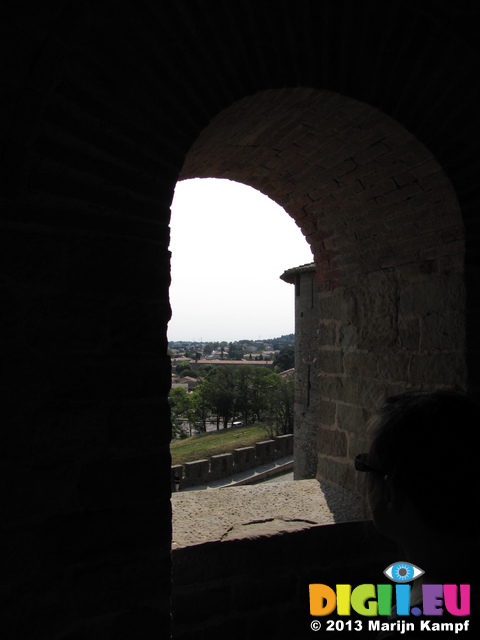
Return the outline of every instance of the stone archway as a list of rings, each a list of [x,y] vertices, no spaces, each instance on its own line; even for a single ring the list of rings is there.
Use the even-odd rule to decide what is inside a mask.
[[[464,318],[465,306],[463,277],[464,233],[460,209],[453,187],[432,153],[401,125],[372,106],[328,91],[301,88],[264,91],[242,99],[217,115],[196,140],[187,156],[179,178],[207,177],[228,178],[251,185],[277,202],[295,219],[313,249],[318,293],[317,317],[307,338],[299,335],[304,353],[297,353],[297,386],[314,385],[308,410],[297,401],[295,477],[320,477],[348,486],[356,485],[351,459],[358,452],[365,422],[384,396],[410,388],[433,388],[456,385],[466,387]],[[296,331],[304,331],[302,320]]]
[[[3,371],[2,470],[9,485],[1,520],[7,564],[1,575],[8,631],[19,636],[124,638],[170,636],[171,528],[168,389],[171,376],[164,335],[169,316],[168,219],[174,187],[190,145],[190,157],[224,115],[238,121],[231,109],[262,96],[272,114],[293,96],[315,94],[325,110],[327,90],[375,107],[395,119],[431,150],[455,188],[465,225],[466,328],[469,390],[479,395],[478,207],[480,200],[478,184],[478,5],[450,0],[355,1],[213,2],[72,2],[4,2],[2,110],[0,171],[2,230]],[[316,252],[321,307],[328,310],[321,323],[336,339],[322,348],[323,366],[330,363],[318,394],[336,421],[322,425],[321,436],[337,435],[338,443],[317,467],[347,483],[346,465],[355,443],[355,426],[370,396],[415,372],[431,376],[433,361],[450,360],[462,349],[441,350],[438,343],[414,353],[412,336],[431,336],[423,322],[441,318],[447,301],[464,286],[453,286],[462,271],[456,226],[449,223],[451,189],[414,138],[406,135],[418,164],[408,166],[425,190],[409,178],[391,190],[391,172],[381,173],[368,185],[350,182],[358,169],[340,161],[324,167],[328,191],[319,179],[313,192],[300,190],[292,177],[318,175],[322,165],[301,157],[287,130],[272,131],[263,117],[264,135],[273,134],[278,146],[256,157],[258,171],[274,169],[280,180],[273,186],[252,183],[252,154],[260,152],[258,138],[224,145],[218,138],[216,171],[225,176],[236,153],[238,179],[269,193],[299,222]],[[374,311],[379,287],[391,305],[404,290],[403,319],[411,357],[405,374],[399,349],[383,348],[400,372],[379,387],[367,364],[377,373],[384,360],[371,347],[371,327],[360,322]],[[401,215],[389,217],[389,251],[383,257],[378,248],[387,246],[374,216],[371,229],[345,203],[387,207],[400,192]],[[391,132],[386,115],[365,152],[387,161],[389,156],[380,139]],[[398,231],[414,201],[426,225],[406,237]],[[416,314],[432,284],[437,284],[439,307]],[[214,622],[218,637],[245,623],[245,616]],[[364,347],[349,352],[345,340],[360,330]],[[352,367],[363,367],[364,383],[351,391]],[[342,140],[332,107],[330,133],[336,145]],[[362,284],[366,312],[351,305]],[[443,229],[427,217],[434,193],[436,213]],[[369,277],[355,284],[358,263]],[[294,133],[307,137],[317,131],[299,126]],[[384,341],[393,334],[382,328]]]

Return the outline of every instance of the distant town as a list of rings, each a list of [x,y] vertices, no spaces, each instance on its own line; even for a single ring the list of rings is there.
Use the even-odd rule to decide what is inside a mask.
[[[294,367],[294,333],[275,338],[254,340],[241,340],[233,342],[222,341],[208,342],[186,341],[169,341],[167,354],[171,356],[173,369],[182,363],[196,365],[195,369],[204,364],[214,364],[219,361],[224,364],[234,361],[242,361],[246,364],[259,362],[276,366],[280,372]]]
[[[193,434],[230,426],[245,425],[268,418],[268,428],[278,436],[293,432],[294,377],[294,333],[273,339],[243,340],[232,342],[169,341],[168,350],[172,364],[172,378],[169,399],[171,410],[173,439],[183,438]]]

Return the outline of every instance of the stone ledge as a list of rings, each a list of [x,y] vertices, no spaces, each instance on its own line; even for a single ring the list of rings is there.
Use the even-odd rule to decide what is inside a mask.
[[[274,534],[286,530],[306,528],[320,524],[328,524],[361,520],[365,518],[362,500],[357,494],[330,483],[313,479],[244,486],[226,487],[221,490],[193,491],[172,494],[173,549],[213,541],[218,541]]]

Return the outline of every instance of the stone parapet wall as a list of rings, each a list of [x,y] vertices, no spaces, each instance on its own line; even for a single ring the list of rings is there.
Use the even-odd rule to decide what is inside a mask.
[[[173,550],[173,623],[175,640],[193,640],[198,638],[256,640],[260,638],[311,638],[309,603],[309,583],[321,583],[333,586],[337,584],[357,584],[385,582],[383,571],[396,557],[397,551],[393,545],[375,534],[365,521],[329,525],[320,525],[298,531],[284,532],[274,535],[205,543]],[[372,637],[359,632],[355,632],[355,637]]]
[[[293,434],[282,435],[269,440],[258,442],[254,446],[238,448],[231,453],[217,455],[204,459],[186,463],[182,465],[171,465],[171,475],[172,489],[175,490],[175,475],[180,481],[180,488],[184,488],[206,484],[211,481],[231,476],[235,474],[278,459],[293,454]]]
[[[211,480],[227,477],[233,474],[233,462],[234,464],[233,456],[230,452],[225,454],[215,455],[210,458],[210,472],[209,476]]]
[[[255,466],[255,447],[243,447],[234,450],[232,456],[233,454],[234,465],[235,469],[239,471],[243,471],[251,469]]]

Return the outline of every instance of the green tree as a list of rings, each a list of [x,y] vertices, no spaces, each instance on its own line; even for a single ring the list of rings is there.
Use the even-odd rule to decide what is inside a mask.
[[[210,355],[214,349],[215,348],[213,343],[212,342],[204,344],[203,351],[204,355]]]
[[[197,387],[190,396],[190,408],[189,419],[194,425],[197,432],[206,432],[206,428],[207,422],[210,416],[209,395],[209,381],[203,380]]]
[[[201,379],[208,379],[210,376],[215,367],[211,364],[206,364],[200,366],[197,372],[197,377]]]
[[[279,376],[274,392],[273,404],[271,406],[272,413],[277,431],[277,435],[285,435],[293,432],[294,426],[294,394],[295,384],[293,375],[289,375],[283,378]]]
[[[250,365],[237,366],[234,373],[235,383],[235,414],[241,417],[244,423],[248,424],[252,410],[252,400],[253,372],[253,367]]]
[[[251,395],[250,399],[252,415],[258,420],[261,420],[265,412],[267,412],[269,408],[269,390],[271,386],[275,384],[275,376],[277,375],[267,368],[258,366],[252,366],[252,374]]]
[[[294,368],[294,348],[290,346],[282,348],[279,353],[276,354],[273,362],[276,367],[278,367],[279,371],[285,371],[289,369]]]
[[[177,374],[183,376],[190,375],[192,371],[192,370],[191,366],[189,362],[181,362],[183,363],[179,363],[176,367],[175,370]]]
[[[241,345],[235,342],[234,344],[233,342],[229,344],[228,357],[233,360],[242,360],[244,353],[244,351]]]
[[[177,387],[170,390],[169,397],[169,402],[171,411],[172,433],[173,439],[181,438],[184,432],[182,428],[189,418],[189,412],[190,406],[189,397],[186,391],[183,387]]]
[[[210,383],[208,390],[208,403],[212,412],[216,417],[217,431],[220,427],[220,421],[225,429],[228,425],[228,422],[234,413],[235,401],[235,388],[232,366],[220,366],[216,367],[208,382]]]

